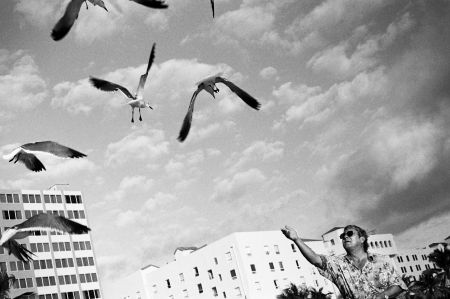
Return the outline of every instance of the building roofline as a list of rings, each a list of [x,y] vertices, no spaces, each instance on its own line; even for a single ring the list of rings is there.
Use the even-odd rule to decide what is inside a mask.
[[[322,236],[329,233],[339,229],[344,228],[343,226],[338,226],[340,227],[334,227],[328,231],[323,234],[322,235]]]
[[[140,270],[144,270],[150,267],[153,267],[160,268],[160,267],[153,264],[149,264],[145,266],[140,268]]]

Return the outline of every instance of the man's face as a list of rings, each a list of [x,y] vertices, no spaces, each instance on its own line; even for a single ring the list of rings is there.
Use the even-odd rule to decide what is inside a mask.
[[[354,247],[362,246],[363,241],[364,243],[364,239],[363,237],[359,237],[357,230],[352,228],[346,229],[342,235],[341,236],[342,242],[344,249],[356,248]]]

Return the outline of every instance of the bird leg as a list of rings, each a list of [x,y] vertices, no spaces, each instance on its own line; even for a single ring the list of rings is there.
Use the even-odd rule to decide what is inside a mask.
[[[139,107],[139,120],[142,121],[141,113],[141,109]]]
[[[132,108],[132,117],[131,122],[134,123],[134,108]]]

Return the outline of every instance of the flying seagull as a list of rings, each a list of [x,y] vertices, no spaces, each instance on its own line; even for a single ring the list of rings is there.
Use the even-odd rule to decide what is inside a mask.
[[[254,109],[259,110],[260,104],[256,99],[230,81],[222,77],[220,72],[219,74],[209,77],[197,83],[197,89],[192,96],[188,110],[183,122],[179,135],[177,139],[181,142],[185,140],[189,132],[191,125],[192,121],[192,117],[194,106],[195,101],[199,92],[204,90],[211,94],[215,98],[214,93],[218,93],[219,91],[215,84],[218,83],[222,83],[226,85],[248,105]]]
[[[18,283],[18,279],[16,279],[14,275],[9,275],[6,271],[6,269],[2,269],[1,271],[0,269],[0,294],[1,298],[10,298],[8,295],[9,295],[11,289],[12,289],[14,285]],[[25,292],[18,296],[12,298],[13,299],[22,299],[31,298],[27,296],[30,296],[35,295],[35,293],[33,292]]]
[[[86,3],[86,9],[88,9],[87,1],[91,2],[94,6],[98,5],[108,11],[103,1],[101,0],[71,0],[67,6],[64,14],[59,20],[54,27],[52,31],[51,36],[55,41],[58,41],[65,37],[68,32],[69,32],[75,21],[78,17],[79,12],[83,3]]]
[[[213,19],[214,17],[214,0],[210,0],[212,9]]]
[[[136,94],[133,96],[130,91],[126,88],[118,84],[112,82],[90,76],[90,81],[94,87],[101,90],[110,92],[111,91],[116,91],[120,90],[124,95],[131,99],[126,103],[132,107],[132,115],[131,122],[134,122],[134,109],[138,107],[139,113],[139,120],[142,121],[141,112],[141,108],[148,108],[153,109],[148,103],[144,101],[143,95],[144,91],[144,87],[149,71],[154,59],[155,55],[155,43],[154,43],[151,51],[146,71],[140,78],[139,84],[136,91]]]
[[[0,239],[0,246],[6,246],[3,244],[8,244],[8,242],[15,242],[16,239],[21,239],[29,236],[38,231],[54,231],[63,233],[76,234],[81,234],[86,233],[91,230],[89,227],[55,214],[40,213],[19,224],[13,226],[5,230],[3,234]]]
[[[27,168],[35,172],[39,172],[46,169],[40,160],[36,157],[35,152],[46,152],[62,158],[77,158],[86,157],[86,155],[82,153],[75,150],[52,141],[40,141],[42,142],[28,143],[20,146],[15,149],[9,154],[3,156],[4,159],[16,163],[19,161],[25,164]]]
[[[9,255],[13,254],[15,257],[24,262],[28,262],[34,259],[30,256],[35,254],[29,250],[22,244],[20,244],[16,241],[12,239],[9,240],[5,241],[1,246],[6,249],[7,249]],[[0,234],[0,238],[3,238],[2,234]]]
[[[168,8],[168,5],[164,3],[166,2],[163,0],[129,0],[139,4],[143,5],[147,7],[158,9],[164,9]]]

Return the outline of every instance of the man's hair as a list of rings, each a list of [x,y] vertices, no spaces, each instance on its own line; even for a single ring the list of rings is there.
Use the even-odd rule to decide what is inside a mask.
[[[369,245],[368,242],[368,235],[366,231],[360,227],[355,225],[347,225],[346,227],[345,225],[344,231],[348,230],[349,229],[353,229],[357,231],[359,237],[364,237],[363,248],[366,253],[368,250]]]

